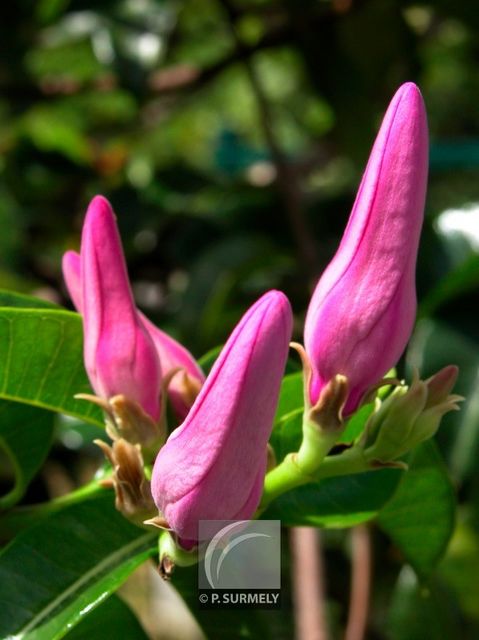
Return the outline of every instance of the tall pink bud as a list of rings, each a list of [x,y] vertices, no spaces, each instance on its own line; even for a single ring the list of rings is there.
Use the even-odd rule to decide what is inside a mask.
[[[171,528],[185,541],[197,540],[197,526],[200,519],[247,519],[255,512],[261,496],[266,468],[267,447],[287,357],[292,328],[292,312],[287,298],[279,291],[269,291],[248,310],[234,330],[220,354],[184,423],[173,432],[157,457],[152,474],[152,493],[157,506]]]
[[[97,395],[106,399],[120,394],[137,403],[155,422],[160,416],[160,383],[161,373],[159,360],[151,338],[141,322],[133,300],[120,240],[113,211],[107,200],[97,195],[90,203],[83,228],[81,247],[81,279],[82,287],[81,300],[78,291],[73,294],[74,302],[81,304],[84,327],[84,362],[91,384]],[[71,254],[63,264],[71,267]]]
[[[169,382],[167,390],[169,398],[177,415],[181,420],[185,418],[195,398],[205,379],[203,372],[193,356],[186,348],[151,322],[145,315],[138,311],[139,316],[144,327],[148,332],[152,340],[159,358],[163,376],[167,377],[174,369],[180,369]],[[81,259],[79,254],[73,251],[67,251],[63,257],[62,266],[64,278],[71,298],[77,310],[82,313]]]
[[[309,396],[312,405],[316,403],[325,385],[338,374],[346,375],[349,385],[349,393],[344,411],[346,415],[355,410],[367,389],[378,382],[400,357],[411,334],[416,314],[415,268],[425,200],[428,162],[428,138],[425,108],[420,92],[412,82],[401,86],[390,103],[374,145],[340,247],[317,284],[308,309],[305,326],[305,346],[312,368]]]

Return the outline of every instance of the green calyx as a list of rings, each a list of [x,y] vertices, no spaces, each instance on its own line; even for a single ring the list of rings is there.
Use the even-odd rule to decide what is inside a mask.
[[[384,399],[376,398],[375,410],[369,418],[362,434],[353,446],[338,454],[328,455],[342,434],[345,425],[341,415],[348,393],[347,379],[343,376],[336,376],[324,389],[316,405],[311,408],[306,397],[302,428],[303,436],[298,452],[288,454],[280,464],[268,472],[266,476],[263,495],[257,515],[264,511],[271,502],[282,494],[304,484],[317,483],[324,479],[337,476],[348,475],[389,467],[408,468],[398,459],[423,441],[434,436],[444,415],[448,412],[459,408],[457,404],[463,398],[450,393],[457,377],[457,368],[450,366],[443,369],[427,380],[421,381],[415,372],[410,388],[401,383]],[[298,348],[302,357],[305,374],[305,388],[309,389],[309,364],[305,353]]]

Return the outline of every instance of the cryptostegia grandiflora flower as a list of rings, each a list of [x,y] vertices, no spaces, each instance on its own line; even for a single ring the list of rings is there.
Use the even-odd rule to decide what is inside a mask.
[[[309,402],[314,406],[325,388],[337,375],[344,376],[349,391],[343,409],[346,416],[356,409],[368,388],[376,385],[401,356],[412,331],[416,313],[415,266],[425,202],[428,160],[428,138],[425,108],[418,88],[411,82],[400,87],[389,106],[371,153],[347,227],[338,250],[317,284],[308,309],[305,325],[305,348],[310,363]]]
[[[99,196],[93,199],[88,209],[82,232],[81,249],[81,280],[82,288],[81,301],[84,330],[84,362],[93,389],[100,398],[108,399],[121,394],[138,404],[155,422],[160,418],[160,390],[161,371],[159,359],[152,340],[141,322],[133,299],[120,240],[113,212],[108,202]]]
[[[255,512],[262,492],[267,460],[267,445],[272,426],[287,357],[292,328],[292,312],[287,298],[279,291],[270,291],[263,296],[248,310],[234,330],[221,352],[183,424],[173,432],[157,456],[152,475],[152,494],[158,509],[169,527],[184,541],[197,541],[198,519],[248,519]]]
[[[192,355],[180,344],[148,320],[142,313],[135,309],[127,276],[124,258],[113,212],[108,202],[103,197],[96,197],[90,205],[84,228],[84,238],[88,234],[90,238],[88,246],[82,240],[82,256],[74,251],[67,251],[63,258],[63,272],[69,293],[76,308],[84,317],[85,327],[87,326],[87,316],[98,318],[99,309],[104,316],[103,329],[109,337],[109,351],[103,358],[103,367],[94,363],[95,347],[88,349],[89,364],[87,368],[93,388],[100,396],[105,397],[105,391],[110,396],[120,393],[136,401],[155,420],[159,414],[160,380],[157,371],[159,361],[163,377],[167,378],[174,370],[180,369],[168,383],[168,393],[174,409],[180,420],[185,417],[204,380],[204,375]],[[85,281],[81,274],[86,272],[97,274],[95,282],[99,283],[97,302],[92,308],[92,290],[87,280],[85,298],[83,292]],[[110,377],[102,384],[99,379],[106,366]],[[132,339],[123,341],[121,332],[126,322],[129,328],[125,334]],[[92,248],[88,255],[84,254],[84,245]],[[85,311],[83,302],[84,298],[90,302]],[[103,273],[111,279],[103,279]],[[154,345],[156,356],[150,345]],[[94,335],[99,335],[96,329]]]

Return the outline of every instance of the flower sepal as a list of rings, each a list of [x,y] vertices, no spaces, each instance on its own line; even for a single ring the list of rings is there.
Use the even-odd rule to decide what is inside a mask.
[[[303,439],[298,453],[290,453],[275,467],[267,473],[260,505],[257,513],[258,517],[273,500],[282,494],[306,483],[316,483],[329,478],[355,474],[387,468],[408,470],[407,464],[400,458],[422,442],[434,436],[444,415],[450,411],[459,409],[457,403],[463,400],[462,396],[451,394],[458,372],[457,366],[447,366],[424,382],[415,374],[410,388],[402,382],[383,400],[380,392],[375,401],[375,408],[368,420],[362,434],[352,446],[337,454],[327,455],[338,439],[344,427],[342,410],[347,388],[341,380],[335,380],[324,388],[324,403],[328,410],[322,410],[320,406],[311,407],[305,398],[305,418],[303,424]],[[385,379],[384,384],[398,383],[392,379]],[[313,419],[308,421],[312,411]]]
[[[145,519],[157,513],[150,490],[150,484],[145,474],[143,457],[139,445],[134,445],[119,437],[111,446],[100,440],[94,440],[95,444],[99,446],[112,466],[114,472],[110,478],[101,481],[101,486],[115,489],[115,506],[125,517],[136,525],[143,527]]]
[[[153,460],[166,438],[166,423],[163,414],[157,423],[147,414],[137,402],[121,394],[107,399],[88,394],[76,394],[75,398],[89,401],[100,407],[104,412],[106,432],[113,441],[122,439],[133,445],[140,445],[143,455],[148,463]]]
[[[385,463],[396,460],[424,441],[433,437],[438,429],[443,416],[448,412],[459,409],[458,402],[464,400],[462,396],[450,393],[456,381],[458,372],[457,367],[449,365],[425,381],[420,380],[418,374],[414,372],[412,383],[409,387],[402,383],[382,402],[376,399],[376,409],[367,422],[362,441],[365,457],[369,462],[378,461]]]
[[[331,379],[323,388],[319,398],[315,404],[311,404],[308,391],[312,375],[312,367],[308,357],[302,345],[293,342],[290,346],[296,350],[301,358],[303,368],[304,390],[304,407],[302,427],[303,436],[300,448],[295,456],[295,464],[304,475],[314,474],[326,456],[338,440],[345,427],[342,412],[348,396],[349,385],[346,377],[338,374]]]
[[[198,547],[194,546],[191,550],[187,550],[178,543],[178,538],[174,533],[165,530],[160,534],[158,543],[159,549],[159,565],[158,570],[162,578],[169,580],[176,566],[184,567],[194,565],[198,563],[200,558]]]

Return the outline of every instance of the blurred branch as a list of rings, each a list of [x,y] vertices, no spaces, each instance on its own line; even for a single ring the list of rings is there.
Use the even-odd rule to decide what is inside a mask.
[[[348,619],[345,636],[345,640],[363,640],[365,636],[367,623],[371,582],[371,543],[369,530],[366,525],[360,525],[353,528],[351,533],[352,551],[351,584],[351,589]]]
[[[290,538],[292,561],[292,580],[294,609],[295,615],[296,640],[328,640],[328,635],[324,607],[324,572],[320,539],[320,531],[312,527],[293,527],[290,531]]]
[[[237,11],[229,0],[219,0],[227,16],[230,29],[237,51],[243,54],[243,62],[257,103],[260,122],[277,172],[276,183],[283,200],[284,206],[289,219],[296,245],[298,257],[308,275],[314,277],[317,272],[317,264],[316,249],[304,215],[301,189],[296,171],[289,163],[276,137],[274,129],[274,118],[268,100],[257,72],[250,55],[247,56],[243,53],[247,50],[239,37],[236,28]]]

